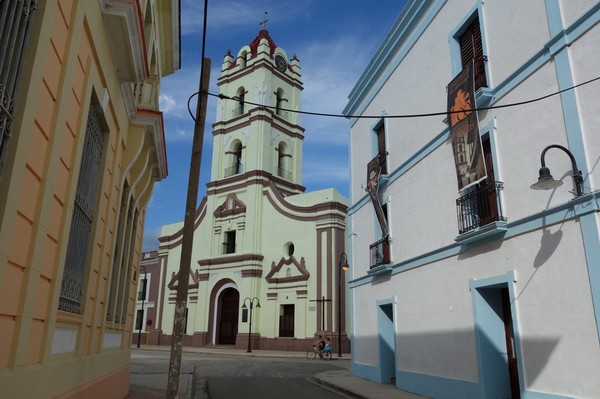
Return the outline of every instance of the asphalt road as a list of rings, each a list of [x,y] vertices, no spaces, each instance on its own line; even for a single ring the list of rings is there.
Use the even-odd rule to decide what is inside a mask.
[[[205,360],[195,364],[194,376],[197,384],[207,384],[203,389],[207,390],[210,399],[229,399],[233,398],[256,399],[268,399],[272,398],[299,399],[309,398],[313,399],[342,398],[344,397],[314,384],[309,380],[314,374],[341,367],[335,361],[311,360],[296,358],[237,357],[230,357],[224,356]]]
[[[182,360],[182,376],[193,373],[195,398],[226,399],[242,398],[247,399],[306,399],[330,399],[347,398],[340,394],[327,389],[314,383],[310,378],[315,374],[326,371],[339,369],[348,366],[341,360],[333,359],[328,362],[320,359],[259,357],[222,355],[218,354],[184,353]],[[169,353],[164,351],[145,351],[140,354],[132,354],[132,373],[156,373],[168,371]]]

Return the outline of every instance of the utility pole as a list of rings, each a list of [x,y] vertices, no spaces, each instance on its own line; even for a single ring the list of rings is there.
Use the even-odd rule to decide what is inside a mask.
[[[167,399],[176,399],[178,394],[180,372],[183,343],[183,336],[188,289],[193,243],[195,216],[198,193],[202,152],[202,147],[204,136],[204,128],[206,117],[207,96],[210,76],[211,60],[203,57],[194,130],[186,206],[183,229],[182,246],[179,271],[174,321],[167,387]]]

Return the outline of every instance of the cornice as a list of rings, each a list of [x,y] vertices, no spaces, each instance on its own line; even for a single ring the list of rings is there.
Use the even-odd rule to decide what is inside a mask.
[[[159,172],[159,180],[166,178],[168,174],[167,157],[165,139],[163,117],[163,112],[143,109],[138,109],[136,113],[132,116],[131,122],[135,125],[142,125],[147,127],[151,130],[153,142],[156,153],[157,164]]]
[[[109,39],[117,67],[117,75],[121,81],[134,82],[139,82],[145,80],[149,75],[149,67],[144,35],[142,14],[138,1],[132,0],[100,0],[100,6]]]

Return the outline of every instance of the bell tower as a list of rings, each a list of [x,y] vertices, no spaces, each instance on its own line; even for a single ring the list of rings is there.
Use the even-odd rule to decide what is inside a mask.
[[[338,313],[338,302],[329,302],[326,308],[312,309],[311,299],[329,296],[339,285],[340,274],[335,272],[337,255],[344,252],[347,205],[347,200],[332,188],[306,193],[302,183],[302,167],[304,131],[300,121],[302,83],[299,60],[276,45],[263,25],[257,36],[234,55],[229,52],[225,55],[218,80],[219,96],[213,132],[213,146],[211,178],[207,185],[207,194],[196,210],[193,256],[195,268],[189,275],[191,324],[188,331],[193,331],[192,345],[233,344],[238,348],[249,347],[281,350],[291,342],[278,337],[296,337],[294,346],[304,347],[312,342],[314,331],[336,331],[333,315]],[[163,227],[161,242],[161,255],[167,261],[172,280],[168,287],[172,292],[176,287],[183,231],[179,223]],[[165,301],[165,320],[171,317],[174,307],[172,303]],[[248,313],[249,300],[257,309]],[[343,295],[339,307],[345,303]]]
[[[296,194],[304,191],[302,184],[302,154],[304,131],[300,124],[299,113],[291,112],[301,109],[300,98],[302,88],[299,60],[294,56],[290,59],[285,51],[276,45],[267,30],[263,28],[252,42],[239,50],[235,59],[230,52],[225,55],[218,84],[221,97],[218,102],[216,121],[213,126],[213,152],[211,174],[211,183],[246,176],[246,179],[258,176],[266,177],[274,182],[284,195]]]

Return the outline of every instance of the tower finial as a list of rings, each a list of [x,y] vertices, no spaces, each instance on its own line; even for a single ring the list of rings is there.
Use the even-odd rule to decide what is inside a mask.
[[[258,25],[261,25],[263,30],[267,29],[266,28],[266,24],[268,21],[268,19],[266,17],[268,13],[266,10],[264,14],[263,21]]]

